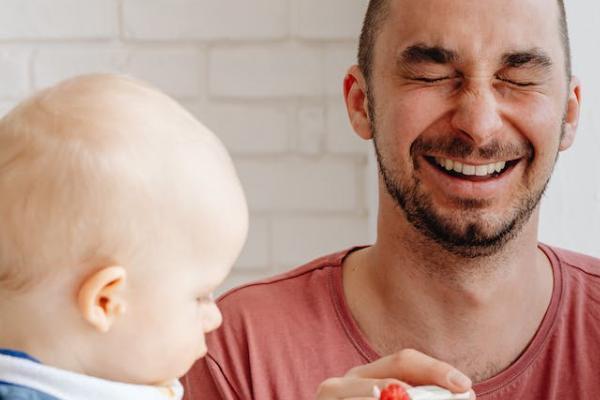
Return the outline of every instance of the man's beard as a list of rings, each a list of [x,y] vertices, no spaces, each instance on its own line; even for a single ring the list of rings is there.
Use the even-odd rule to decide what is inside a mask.
[[[488,204],[487,200],[475,199],[455,199],[459,210],[449,216],[438,213],[430,195],[420,190],[421,182],[415,175],[408,183],[399,182],[388,167],[379,147],[374,122],[371,127],[374,133],[374,144],[379,170],[388,193],[405,214],[409,223],[426,237],[432,240],[452,254],[464,258],[474,258],[494,255],[501,251],[507,243],[517,235],[528,221],[541,200],[550,179],[551,171],[539,187],[531,189],[522,184],[523,193],[517,201],[512,204],[505,214],[494,220],[490,217],[486,218],[483,213],[468,221],[463,212],[474,215],[480,209],[484,209]],[[411,154],[415,172],[419,170],[416,154],[422,154],[429,150],[436,150],[441,154],[457,157],[465,157],[476,151],[473,145],[456,138],[448,138],[435,142],[424,143],[421,139],[417,139],[411,147]],[[478,150],[479,156],[489,160],[508,159],[513,155],[523,159],[519,162],[526,162],[530,165],[535,154],[531,145],[526,150],[516,146],[501,146],[497,142]],[[373,121],[375,115],[372,111],[370,115]]]

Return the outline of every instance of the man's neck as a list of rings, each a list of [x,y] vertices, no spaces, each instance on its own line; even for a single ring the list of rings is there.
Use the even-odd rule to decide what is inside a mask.
[[[383,355],[405,348],[413,348],[453,364],[478,381],[491,377],[507,367],[523,352],[539,327],[551,299],[553,279],[549,261],[538,247],[535,231],[538,222],[534,220],[500,252],[493,256],[477,259],[460,259],[432,246],[428,248],[417,246],[411,241],[394,242],[378,241],[373,247],[351,254],[344,263],[344,287],[350,309],[359,325],[376,351]],[[386,238],[399,236],[386,234]]]

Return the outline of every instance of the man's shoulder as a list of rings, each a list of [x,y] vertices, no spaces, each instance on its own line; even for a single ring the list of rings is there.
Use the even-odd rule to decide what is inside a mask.
[[[561,248],[555,247],[551,247],[552,250],[556,255],[562,264],[586,274],[595,277],[600,278],[600,259],[592,256]]]
[[[240,303],[246,306],[255,305],[257,303],[272,302],[275,297],[280,301],[287,301],[291,298],[298,298],[302,296],[304,290],[310,289],[313,295],[315,291],[326,289],[331,273],[342,266],[343,259],[355,248],[351,248],[317,258],[307,263],[282,273],[263,279],[250,282],[234,288],[224,293],[218,300],[219,306],[226,309]]]

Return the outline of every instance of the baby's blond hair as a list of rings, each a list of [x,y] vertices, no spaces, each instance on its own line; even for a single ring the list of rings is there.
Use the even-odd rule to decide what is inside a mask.
[[[82,275],[95,264],[111,262],[113,258],[132,259],[141,244],[160,232],[162,207],[166,197],[185,197],[180,183],[188,171],[202,167],[203,160],[197,160],[199,165],[191,165],[186,149],[209,148],[201,153],[208,159],[225,161],[224,165],[231,165],[228,156],[216,138],[179,105],[162,93],[131,78],[106,74],[77,77],[41,92],[20,104],[0,121],[0,289],[22,290],[38,283],[65,268],[77,267]]]

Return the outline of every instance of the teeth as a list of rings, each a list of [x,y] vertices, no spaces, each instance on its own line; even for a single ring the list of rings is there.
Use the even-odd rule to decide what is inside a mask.
[[[453,162],[453,169],[455,172],[462,173],[464,165],[458,162]]]
[[[462,170],[462,174],[465,175],[470,176],[475,175],[476,167],[477,166],[467,164],[463,164]]]
[[[485,176],[494,174],[496,172],[500,172],[507,166],[505,161],[483,165],[473,165],[461,163],[457,161],[452,160],[443,158],[436,158],[436,162],[442,167],[449,171],[454,171],[462,174],[468,176]]]
[[[480,165],[475,167],[475,175],[480,176],[484,176],[489,174],[488,169],[488,165]]]
[[[444,163],[445,168],[449,171],[453,170],[454,162],[453,160],[446,159]]]

